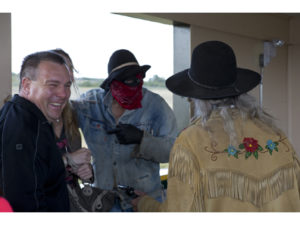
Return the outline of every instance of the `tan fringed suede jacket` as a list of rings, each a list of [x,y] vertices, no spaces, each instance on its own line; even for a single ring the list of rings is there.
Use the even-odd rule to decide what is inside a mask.
[[[258,120],[242,120],[237,111],[233,111],[234,125],[237,134],[238,146],[230,146],[229,137],[224,130],[223,120],[217,112],[213,113],[207,123],[207,129],[203,128],[198,120],[180,134],[175,143],[171,152],[169,166],[167,197],[166,202],[160,203],[148,196],[143,197],[138,204],[138,210],[144,212],[154,212],[161,211],[178,212],[182,211],[191,212],[197,211],[218,212],[231,212],[290,211],[300,211],[299,189],[300,185],[300,163],[293,148],[283,133],[274,131]]]

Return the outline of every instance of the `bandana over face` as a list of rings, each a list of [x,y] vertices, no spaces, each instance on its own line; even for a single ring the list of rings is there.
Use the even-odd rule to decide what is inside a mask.
[[[142,87],[143,83],[142,76],[137,74],[137,78],[141,80],[139,84],[136,86],[129,86],[125,84],[122,82],[115,80],[113,80],[110,86],[110,88],[112,95],[117,102],[124,108],[130,110],[140,108],[142,107],[141,102],[143,96],[142,95]]]

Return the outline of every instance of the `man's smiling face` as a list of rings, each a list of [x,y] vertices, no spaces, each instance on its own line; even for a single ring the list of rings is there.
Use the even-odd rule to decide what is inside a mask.
[[[69,72],[64,64],[60,64],[49,61],[42,61],[36,70],[36,80],[30,80],[29,92],[27,98],[31,101],[40,109],[48,120],[49,121],[53,121],[59,119],[61,116],[62,111],[70,97],[71,91],[70,89],[72,84],[71,79]]]

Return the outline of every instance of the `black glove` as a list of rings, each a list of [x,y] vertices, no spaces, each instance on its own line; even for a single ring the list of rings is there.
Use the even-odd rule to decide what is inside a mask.
[[[115,127],[117,128],[106,132],[109,134],[116,134],[117,137],[120,144],[140,144],[143,136],[143,131],[130,124],[124,124],[120,123]]]

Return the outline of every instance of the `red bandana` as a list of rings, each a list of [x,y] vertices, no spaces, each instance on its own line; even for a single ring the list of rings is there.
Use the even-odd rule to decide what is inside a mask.
[[[110,86],[110,88],[112,95],[117,102],[124,108],[130,110],[140,108],[142,107],[141,102],[143,96],[142,95],[142,91],[143,79],[138,86],[133,86],[135,87],[128,86],[121,82],[116,80],[113,80]]]

